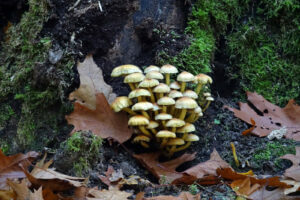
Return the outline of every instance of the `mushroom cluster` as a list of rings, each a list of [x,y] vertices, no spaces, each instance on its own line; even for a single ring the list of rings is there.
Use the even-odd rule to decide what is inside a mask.
[[[111,77],[124,77],[124,83],[129,84],[131,91],[128,96],[124,96],[118,97],[112,102],[111,107],[115,112],[125,111],[131,116],[127,124],[134,128],[136,135],[133,139],[133,143],[138,143],[145,148],[149,148],[150,142],[154,142],[154,144],[170,156],[177,152],[185,149],[189,147],[191,143],[199,140],[198,135],[191,133],[196,130],[193,124],[199,117],[203,116],[203,112],[208,108],[210,102],[214,100],[210,93],[204,91],[205,85],[213,83],[210,76],[203,74],[194,75],[185,71],[179,73],[175,81],[171,82],[171,77],[178,73],[178,69],[174,66],[167,64],[160,67],[152,65],[146,68],[143,73],[141,69],[136,65],[120,65],[112,70]],[[191,84],[195,84],[196,86],[194,91],[187,87]]]

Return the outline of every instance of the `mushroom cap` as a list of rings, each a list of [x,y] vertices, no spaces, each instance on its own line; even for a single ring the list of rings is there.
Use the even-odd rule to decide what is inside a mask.
[[[131,126],[142,126],[147,125],[149,124],[149,120],[145,117],[142,115],[136,115],[132,117],[131,117],[128,122],[128,125]]]
[[[151,96],[150,92],[148,90],[139,88],[137,89],[136,89],[130,92],[128,97],[130,98],[130,99],[139,97],[140,96]]]
[[[173,132],[166,130],[162,130],[158,132],[155,136],[161,138],[176,138],[176,134]]]
[[[194,111],[196,113],[202,113],[202,110],[200,106],[199,106],[195,108]]]
[[[162,109],[161,108],[157,103],[153,103],[153,111],[157,111]]]
[[[145,128],[149,129],[153,129],[158,127],[159,125],[160,124],[155,121],[150,121],[147,127]]]
[[[198,114],[198,117],[202,117],[203,115],[203,113],[201,112],[196,114]]]
[[[145,102],[139,102],[135,104],[132,106],[132,110],[134,111],[145,110],[143,111],[148,110],[153,108],[153,104],[149,102],[143,101]]]
[[[199,137],[197,135],[193,134],[189,134],[183,139],[188,142],[199,141]]]
[[[170,88],[176,90],[180,89],[180,85],[176,80],[175,82],[173,82],[170,84]]]
[[[123,108],[130,107],[128,106],[132,105],[132,103],[130,99],[128,97],[124,96],[119,96],[121,97],[117,97],[111,104],[111,108],[116,112],[117,112],[121,111]]]
[[[153,92],[158,93],[169,93],[170,91],[170,90],[169,86],[163,83],[160,83],[160,84],[156,86],[153,90]]]
[[[198,97],[197,93],[191,90],[186,90],[183,94],[183,96],[192,98],[193,99],[197,99]]]
[[[185,141],[183,139],[179,138],[172,138],[174,139],[169,139],[167,143],[165,144],[168,146],[172,146],[181,145],[185,144]]]
[[[170,120],[166,123],[166,127],[177,127],[175,128],[180,127],[181,127],[185,125],[185,121],[175,118],[174,118]]]
[[[188,72],[184,71],[180,73],[177,77],[177,81],[182,82],[189,82],[194,81],[194,75]]]
[[[164,113],[161,113],[155,116],[155,120],[168,120],[172,119],[172,115]]]
[[[192,132],[196,130],[194,125],[190,123],[186,123],[184,126],[178,129],[177,130],[178,133],[185,133]]]
[[[169,97],[164,97],[160,98],[157,102],[158,105],[168,106],[169,105],[174,105],[175,104],[175,100]]]
[[[207,99],[205,100],[210,101],[214,101],[214,98],[210,96],[205,98]]]
[[[116,77],[129,74],[138,72],[142,73],[141,69],[138,67],[134,65],[128,64],[126,65],[122,65],[115,68],[113,70],[111,74],[112,77]]]
[[[155,79],[150,79],[146,78],[141,82],[139,83],[138,87],[141,88],[149,88],[157,86],[159,83],[159,81]]]
[[[194,82],[197,83],[205,84],[209,83],[211,84],[213,82],[211,77],[205,74],[199,73],[201,74],[196,75],[195,78]]]
[[[163,65],[160,69],[160,72],[164,74],[173,74],[178,73],[178,69],[174,66],[169,64],[165,64],[167,65]]]
[[[206,92],[202,94],[206,97],[211,96],[211,93],[207,92]]]
[[[143,81],[145,78],[145,77],[142,73],[136,72],[137,73],[133,73],[126,76],[124,80],[124,83],[135,83]]]
[[[194,99],[187,97],[182,97],[180,98],[176,101],[175,108],[180,109],[196,109],[194,108],[198,107],[197,103]]]
[[[144,135],[139,135],[137,136],[133,139],[134,140],[132,141],[136,143],[141,141],[148,142],[150,141],[150,138]]]
[[[151,65],[149,66],[148,67],[144,69],[144,73],[146,74],[152,71],[158,71],[159,73],[160,69],[159,67],[154,65]]]
[[[174,99],[177,98],[183,97],[183,94],[180,92],[176,90],[171,90],[171,91],[168,95],[169,97]]]
[[[146,75],[146,78],[155,79],[160,80],[164,79],[164,76],[158,71],[150,71],[152,72],[148,72]]]

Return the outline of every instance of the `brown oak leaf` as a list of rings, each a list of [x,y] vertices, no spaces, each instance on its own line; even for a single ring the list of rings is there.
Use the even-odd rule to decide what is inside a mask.
[[[227,106],[223,106],[233,112],[235,116],[251,125],[251,117],[256,123],[256,127],[250,132],[253,134],[262,137],[269,135],[272,131],[281,129],[285,127],[286,129],[285,137],[291,139],[298,141],[300,141],[300,106],[297,105],[294,100],[290,100],[287,105],[283,109],[273,104],[268,101],[262,96],[255,93],[247,92],[248,100],[255,108],[251,107],[248,103],[243,103],[239,102],[240,110]]]
[[[94,134],[99,136],[102,138],[111,138],[121,143],[126,141],[132,136],[132,131],[128,127],[127,123],[129,119],[125,113],[115,113],[110,107],[105,97],[102,93],[98,93],[100,94],[96,94],[96,110],[92,110],[88,108],[77,102],[74,103],[74,111],[70,115],[66,116],[68,123],[74,125],[73,133],[80,130],[85,131],[90,131]]]
[[[291,154],[287,154],[279,158],[284,159],[286,159],[292,161],[293,165],[285,171],[284,176],[288,177],[289,178],[294,179],[296,181],[300,181],[300,147],[296,147],[296,155]]]
[[[22,167],[27,169],[27,168],[31,163],[38,155],[38,153],[36,152],[29,152],[25,154],[18,154],[10,156],[5,156],[0,149],[0,189],[6,189],[7,187],[6,180],[9,179],[15,179],[22,178],[26,177],[22,169]]]
[[[127,200],[129,196],[132,196],[132,193],[124,192],[126,191],[121,191],[116,187],[109,187],[109,190],[104,190],[106,189],[101,190],[95,189],[90,189],[88,192],[88,194],[92,196],[92,198],[88,197],[85,199],[90,200],[100,200],[98,199],[105,200]]]
[[[297,200],[297,199],[299,200],[300,198],[298,198],[294,196],[286,196],[284,193],[284,189],[282,188],[278,188],[270,191],[265,188],[267,187],[262,187],[262,188],[252,193],[248,198],[252,200]]]
[[[201,195],[200,193],[195,195],[193,195],[188,192],[181,192],[178,196],[164,195],[157,196],[153,197],[146,198],[144,197],[144,193],[139,193],[137,196],[136,200],[200,200]]]
[[[80,87],[69,95],[69,99],[72,100],[76,99],[78,103],[79,103],[87,107],[92,110],[96,110],[96,94],[99,93],[103,93],[104,95],[110,103],[116,98],[116,94],[113,93],[112,88],[110,85],[106,84],[104,80],[102,71],[96,64],[93,59],[92,55],[88,55],[82,63],[78,62],[77,67],[78,72],[80,76]]]

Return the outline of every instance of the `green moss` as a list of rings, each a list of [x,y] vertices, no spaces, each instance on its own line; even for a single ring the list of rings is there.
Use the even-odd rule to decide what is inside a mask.
[[[49,133],[58,133],[57,129],[57,125],[59,121],[60,115],[64,116],[65,105],[60,105],[64,103],[64,89],[68,87],[73,74],[71,69],[74,64],[74,59],[68,52],[64,52],[63,58],[54,66],[56,71],[57,77],[48,81],[46,85],[36,85],[33,75],[36,66],[49,66],[48,59],[48,54],[52,44],[52,39],[49,37],[41,37],[40,34],[44,24],[48,20],[49,10],[47,0],[29,0],[29,10],[24,13],[19,23],[10,27],[7,33],[5,42],[3,42],[0,54],[0,105],[7,102],[21,108],[21,112],[17,114],[18,122],[16,139],[10,141],[17,149],[14,150],[21,151],[27,149],[32,149],[39,150],[53,140],[55,135],[48,136],[39,132],[39,129],[45,129],[45,125]],[[4,117],[0,122],[9,120],[9,117]],[[13,96],[15,100],[11,100]]]
[[[282,163],[283,161],[278,157],[280,157],[286,154],[295,154],[295,142],[293,141],[289,141],[285,143],[279,142],[275,141],[277,142],[271,142],[267,143],[267,145],[258,149],[256,149],[253,155],[252,160],[253,163],[258,166],[262,166],[264,162],[273,161],[277,168],[282,168]]]
[[[71,171],[77,176],[81,176],[85,173],[87,172],[87,171],[100,156],[100,149],[102,145],[102,139],[90,133],[82,132],[76,132],[64,142],[62,143],[61,144],[61,149],[63,149],[64,154],[71,157],[74,156],[74,159],[71,160],[73,168]]]
[[[160,52],[159,56],[159,64],[170,63],[182,69],[193,73],[194,74],[211,72],[211,64],[216,49],[216,45],[221,34],[226,32],[228,24],[234,24],[237,17],[239,17],[247,7],[249,1],[227,0],[215,1],[207,0],[198,0],[193,7],[192,12],[189,18],[187,27],[185,32],[190,38],[190,43],[189,47],[180,52],[177,56],[170,56],[164,52]]]
[[[0,130],[4,129],[5,124],[6,126],[6,121],[8,121],[15,113],[13,109],[10,105],[6,104],[1,104],[0,107]]]
[[[292,1],[294,0],[276,2],[269,0],[264,0],[259,2],[256,13],[252,16],[244,23],[237,25],[234,32],[227,36],[227,49],[232,64],[231,71],[232,77],[238,79],[244,90],[256,91],[272,102],[282,106],[286,104],[289,99],[295,98],[299,98],[300,90],[300,60],[299,56],[300,50],[300,17],[298,14],[300,11],[300,5],[299,1]]]

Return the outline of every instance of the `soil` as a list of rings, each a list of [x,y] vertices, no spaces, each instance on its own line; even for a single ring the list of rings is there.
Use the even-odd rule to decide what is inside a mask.
[[[98,66],[103,70],[105,81],[112,86],[118,95],[128,95],[129,88],[119,79],[111,79],[110,74],[113,67],[126,63],[132,63],[142,67],[155,63],[155,55],[164,48],[173,49],[174,55],[188,45],[189,41],[183,33],[190,5],[186,4],[181,0],[150,1],[146,0],[101,0],[103,11],[99,11],[98,0],[82,1],[76,6],[72,8],[76,1],[56,0],[49,0],[51,7],[52,13],[41,34],[53,38],[54,45],[71,53],[78,60],[82,60],[87,54],[92,53]],[[196,159],[179,167],[178,172],[186,169],[198,163],[208,160],[212,151],[215,147],[222,158],[233,166],[236,170],[244,172],[252,169],[256,175],[279,175],[292,164],[288,161],[281,161],[281,167],[276,167],[272,160],[258,164],[252,162],[255,150],[264,146],[269,142],[267,138],[260,138],[252,136],[242,136],[241,132],[250,127],[245,123],[234,117],[232,113],[223,109],[224,105],[236,106],[236,98],[233,94],[233,88],[239,87],[237,83],[226,81],[226,59],[216,55],[215,70],[211,75],[215,82],[212,88],[215,101],[196,123],[197,133],[201,136],[201,140],[190,147],[186,152],[197,152]],[[157,180],[133,158],[131,154],[142,152],[128,141],[125,145],[111,144],[106,140],[100,150],[102,156],[85,175],[90,177],[90,186],[108,187],[98,179],[98,174],[104,174],[109,166],[113,166],[115,170],[122,169],[124,176],[137,175],[158,185]],[[145,196],[168,195],[177,195],[183,190],[189,190],[188,186],[158,186],[140,185],[126,188],[136,194],[141,191],[146,192]],[[199,187],[203,199],[230,199],[234,196],[234,192],[224,184],[205,187]],[[231,141],[235,144],[238,156],[244,167],[235,167],[230,146]],[[57,170],[74,176],[73,172],[60,165],[56,165]],[[79,84],[79,80],[76,76],[73,85],[67,93],[73,90]],[[174,31],[178,37],[174,38],[171,34],[161,35],[162,31],[167,32]],[[282,139],[279,143],[290,145],[290,141]],[[62,156],[60,162],[70,162]],[[245,165],[246,161],[250,161],[250,167]],[[56,142],[63,142],[64,136]],[[55,154],[63,154],[60,150]],[[178,156],[180,153],[173,156]]]

